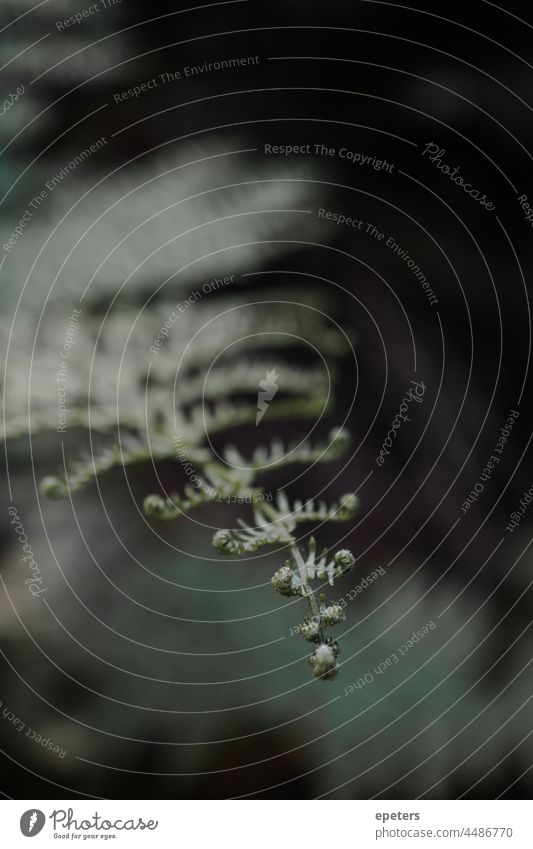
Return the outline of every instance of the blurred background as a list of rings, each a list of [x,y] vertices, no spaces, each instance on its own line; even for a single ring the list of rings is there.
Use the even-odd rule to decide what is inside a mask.
[[[320,5],[242,0],[177,9],[174,3],[111,2],[1,0],[3,102],[1,123],[1,311],[5,507],[1,524],[0,665],[2,793],[12,798],[417,798],[527,798],[531,793],[531,511],[523,495],[531,488],[530,341],[531,227],[524,204],[531,201],[531,24],[528,6],[484,2],[410,6],[374,1]],[[353,437],[349,456],[330,464],[274,471],[261,480],[268,491],[332,500],[356,490],[362,505],[356,521],[320,527],[320,545],[352,548],[356,569],[335,585],[334,596],[347,598],[346,620],[338,629],[340,673],[332,682],[313,680],[307,660],[310,647],[292,632],[305,613],[303,602],[274,595],[269,580],[285,556],[265,549],[244,561],[220,559],[211,546],[213,531],[250,519],[249,506],[215,502],[169,524],[144,518],[141,502],[148,493],[184,489],[187,472],[160,443],[161,423],[191,422],[201,436],[213,402],[256,403],[258,380],[271,367],[279,371],[279,393],[259,425],[233,417],[211,435],[213,451],[235,444],[245,456],[274,439],[319,441],[341,424]],[[123,467],[120,460],[66,500],[48,501],[37,490],[40,481],[122,436],[149,444],[151,459]],[[47,595],[32,597],[8,507],[15,505]],[[412,403],[381,467],[376,461],[413,379],[425,385],[422,403]],[[68,340],[66,431],[58,433],[58,377]],[[397,650],[429,621],[436,626],[400,656]],[[480,194],[472,196],[450,178],[454,169]],[[177,318],[164,337],[158,335],[178,303]]]

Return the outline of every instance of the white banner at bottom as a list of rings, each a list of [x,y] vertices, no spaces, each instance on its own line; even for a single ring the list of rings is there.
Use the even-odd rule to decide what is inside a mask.
[[[374,846],[420,848],[492,846],[501,849],[531,849],[533,842],[528,801],[366,801],[362,800],[326,801],[273,801],[131,800],[19,801],[8,800],[0,802],[0,823],[1,845],[10,848],[28,845],[28,840],[35,838],[35,848],[76,844],[124,847],[198,847],[227,846],[233,849],[269,849],[294,845],[340,846],[344,849]]]

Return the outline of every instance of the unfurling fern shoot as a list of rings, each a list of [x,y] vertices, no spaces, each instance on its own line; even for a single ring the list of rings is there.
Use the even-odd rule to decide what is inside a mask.
[[[269,450],[259,448],[248,463],[233,446],[226,449],[225,458],[230,466],[224,466],[214,458],[200,460],[201,470],[210,486],[202,487],[193,500],[191,492],[185,500],[175,495],[165,499],[153,494],[145,499],[144,507],[146,514],[159,519],[172,519],[199,504],[233,494],[253,504],[253,526],[239,519],[239,529],[222,529],[216,532],[213,539],[214,548],[220,555],[237,556],[252,553],[267,545],[287,546],[291,557],[274,574],[271,581],[274,590],[284,596],[300,596],[307,600],[310,612],[300,628],[301,635],[316,646],[309,660],[315,676],[325,680],[333,678],[338,670],[337,658],[339,651],[337,644],[325,631],[345,619],[344,612],[339,604],[327,602],[323,595],[317,602],[312,585],[314,581],[327,582],[332,586],[335,580],[351,570],[356,562],[353,554],[347,549],[340,549],[331,557],[325,549],[318,553],[315,539],[311,536],[305,554],[300,549],[295,532],[298,525],[304,522],[346,521],[356,514],[359,502],[355,494],[344,495],[337,504],[327,505],[323,502],[296,500],[292,506],[283,490],[279,491],[274,503],[266,499],[264,489],[254,485],[262,466],[270,469],[298,462],[307,462],[311,459],[323,461],[335,459],[345,451],[350,441],[345,430],[335,429],[329,435],[329,445],[312,448],[307,444],[286,448],[278,441]]]
[[[316,678],[331,679],[337,672],[338,645],[326,632],[345,618],[341,606],[314,595],[313,582],[332,582],[354,566],[354,556],[344,549],[332,554],[318,550],[311,536],[306,550],[300,550],[296,529],[300,523],[348,520],[357,512],[358,500],[355,494],[345,495],[333,506],[308,500],[291,503],[282,489],[274,499],[256,482],[262,473],[293,464],[309,465],[335,460],[345,453],[351,440],[343,428],[332,429],[325,444],[312,445],[307,442],[286,445],[278,438],[268,446],[257,447],[248,460],[234,447],[228,445],[221,460],[214,452],[206,435],[224,434],[244,425],[259,424],[268,406],[270,422],[322,416],[328,383],[317,365],[293,366],[280,354],[290,345],[307,345],[306,339],[320,339],[320,352],[328,358],[329,380],[335,373],[335,361],[345,355],[348,336],[324,319],[324,302],[309,294],[304,312],[283,293],[283,311],[269,319],[261,300],[240,312],[228,308],[221,319],[219,306],[199,303],[191,320],[165,342],[165,353],[151,356],[147,373],[147,338],[153,338],[169,305],[153,305],[146,319],[149,326],[128,337],[132,351],[128,359],[132,372],[119,410],[113,381],[103,380],[92,386],[88,366],[92,361],[89,353],[98,340],[104,351],[113,351],[116,340],[112,325],[107,322],[101,336],[100,316],[87,314],[77,340],[75,371],[78,389],[69,408],[70,425],[86,429],[91,435],[91,451],[65,464],[63,477],[45,476],[39,490],[51,499],[69,498],[112,469],[178,457],[183,468],[192,472],[182,494],[150,495],[144,499],[145,514],[159,520],[172,520],[208,503],[236,500],[252,504],[253,525],[240,520],[238,529],[217,531],[212,542],[220,555],[241,556],[270,544],[287,549],[289,558],[272,577],[272,587],[282,595],[305,598],[310,610],[299,631],[315,647],[309,660]],[[58,414],[48,391],[32,403],[31,431],[55,430]],[[24,404],[13,412],[0,438],[8,439],[22,434],[29,423]],[[264,348],[271,345],[269,329],[275,334],[277,351],[264,380]],[[169,404],[169,381],[187,351],[191,363],[184,365]],[[135,315],[122,311],[116,319],[121,327],[136,327]],[[205,335],[193,346],[200,330],[216,319],[220,332]],[[243,365],[242,348],[232,345],[236,337],[246,339],[247,359]],[[283,370],[283,398],[277,398],[277,376]],[[242,397],[256,398],[259,384],[258,407]],[[91,434],[100,434],[95,451]],[[276,394],[275,410],[268,404]],[[277,303],[271,292],[267,304]]]

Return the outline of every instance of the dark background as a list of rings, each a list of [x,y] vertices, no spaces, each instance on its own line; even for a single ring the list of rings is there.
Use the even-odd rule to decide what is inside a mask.
[[[69,751],[61,761],[28,740],[4,720],[0,728],[6,797],[215,798],[242,796],[293,798],[527,797],[530,793],[530,513],[512,535],[504,529],[531,482],[529,377],[531,236],[514,192],[533,195],[531,180],[531,22],[521,4],[422,4],[418,11],[392,3],[241,3],[210,6],[179,14],[174,3],[123,3],[61,33],[53,22],[76,11],[79,4],[46,4],[3,32],[5,59],[50,31],[50,37],[2,70],[7,91],[26,85],[24,125],[16,104],[2,120],[8,146],[2,155],[3,232],[10,233],[32,195],[59,166],[104,134],[111,141],[58,188],[74,201],[101,177],[123,164],[121,187],[192,153],[254,148],[234,164],[244,182],[282,176],[313,216],[277,232],[271,251],[260,244],[237,262],[239,272],[275,272],[245,279],[241,300],[279,298],[280,291],[304,304],[314,297],[356,340],[357,364],[347,355],[335,362],[334,398],[318,434],[346,418],[356,451],[347,466],[317,467],[294,486],[294,496],[326,487],[329,499],[356,488],[375,469],[361,493],[362,511],[351,527],[323,529],[323,545],[350,545],[358,559],[355,573],[343,579],[340,596],[380,565],[387,573],[350,603],[339,636],[343,662],[337,680],[311,681],[303,641],[288,635],[302,614],[278,602],[268,583],[279,562],[268,554],[242,566],[213,556],[207,529],[181,521],[158,528],[139,519],[138,504],[159,486],[150,464],[127,470],[116,469],[77,496],[73,504],[37,502],[34,482],[61,463],[56,434],[37,434],[30,445],[26,435],[7,443],[12,493],[42,563],[62,565],[53,587],[53,616],[25,596],[12,572],[16,546],[7,517],[3,523],[0,698],[10,711]],[[29,339],[42,337],[35,327],[52,280],[50,271],[77,239],[75,211],[72,229],[51,243],[22,298],[17,320]],[[433,308],[407,266],[378,243],[343,226],[318,227],[316,211],[320,206],[372,222],[403,246],[423,270],[439,300]],[[160,86],[139,98],[114,105],[113,93],[186,65],[257,53],[260,64]],[[265,157],[264,143],[345,146],[395,163],[392,175],[329,158]],[[6,338],[24,278],[42,243],[30,227],[3,271],[3,323]],[[412,378],[424,381],[428,391],[381,470],[374,460]],[[345,690],[432,618],[438,628],[386,675],[347,697]],[[483,209],[420,155],[431,140],[496,206],[494,213]],[[520,412],[500,464],[476,504],[464,515],[461,510],[513,409]],[[193,216],[228,214],[254,203],[254,184],[241,195],[208,195]],[[120,267],[102,272],[86,309],[102,316],[124,275]],[[115,312],[146,301],[164,279],[157,271],[120,293]],[[225,259],[153,297],[163,303],[234,266]],[[57,328],[75,303],[60,277],[43,315]],[[225,161],[188,176],[187,190],[226,185]],[[241,514],[236,506],[205,507],[199,521],[213,527],[231,526]],[[298,420],[264,425],[263,437],[295,438],[309,427]],[[221,438],[250,451],[258,440],[253,428],[240,428]],[[186,478],[168,461],[157,470],[165,483],[182,486]],[[24,351],[6,362],[23,392]],[[282,183],[273,185],[270,206],[292,206]],[[3,1],[4,24],[21,14],[19,5]],[[65,444],[73,453],[87,436],[72,429]],[[38,221],[45,234],[55,222],[52,204]],[[235,293],[220,292],[209,302],[222,308]],[[86,47],[35,82],[30,81],[64,57]],[[306,365],[306,353],[292,351],[288,363]],[[273,475],[264,484],[274,490],[284,479]],[[74,269],[83,280],[85,258]]]

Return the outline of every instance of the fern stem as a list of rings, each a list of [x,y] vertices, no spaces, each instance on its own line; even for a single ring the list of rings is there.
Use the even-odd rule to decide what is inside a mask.
[[[313,620],[319,624],[321,641],[325,639],[321,623],[319,608],[312,588],[309,583],[307,575],[306,565],[299,549],[295,538],[284,525],[283,518],[279,512],[271,505],[263,501],[258,504],[258,509],[272,521],[281,524],[284,528],[286,532],[286,539],[293,559],[297,567],[300,578],[301,584],[304,589]]]
[[[308,581],[306,566],[295,539],[291,536],[290,548],[291,554],[298,568],[300,579],[305,590],[306,597],[310,608],[313,620],[319,624],[321,641],[325,640],[322,628],[319,610],[313,590]]]

